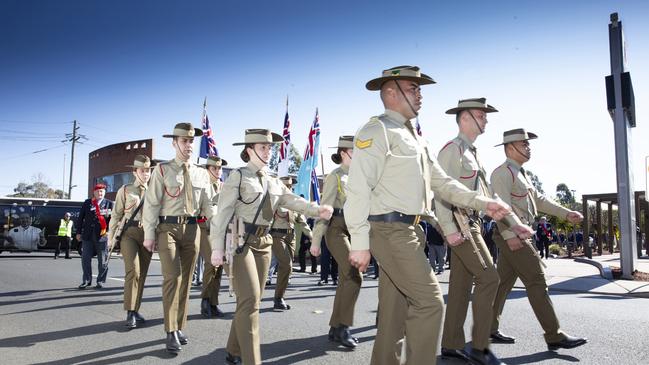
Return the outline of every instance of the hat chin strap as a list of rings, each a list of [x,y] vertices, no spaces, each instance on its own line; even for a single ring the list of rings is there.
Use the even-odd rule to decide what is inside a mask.
[[[517,148],[515,144],[512,144],[512,146],[515,150],[517,152],[528,160],[530,159],[530,155],[522,152]]]
[[[484,134],[484,129],[482,128],[481,127],[474,116],[473,115],[470,110],[467,110],[467,111],[471,117],[476,127],[477,127],[481,134]]]
[[[253,151],[259,160],[266,165],[268,165],[268,161],[261,158],[258,153],[257,153],[255,148],[253,144]]]
[[[406,101],[409,107],[416,117],[417,115],[418,117],[418,113],[414,108],[407,97],[406,96],[404,92],[398,83],[397,80],[393,80],[395,83],[400,92]]]

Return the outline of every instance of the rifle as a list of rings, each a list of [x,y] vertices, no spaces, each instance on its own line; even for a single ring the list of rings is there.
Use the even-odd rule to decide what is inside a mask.
[[[470,217],[466,210],[462,208],[454,207],[453,206],[452,211],[456,224],[464,237],[469,240],[472,249],[474,253],[477,257],[480,264],[485,271],[488,267],[472,235],[470,226],[475,222]]]
[[[226,248],[225,257],[227,265],[226,275],[228,275],[229,283],[228,293],[230,297],[234,296],[234,285],[233,264],[235,252],[237,248],[243,245],[243,234],[245,231],[243,219],[235,215],[229,224],[230,230],[230,237],[226,237]]]
[[[113,245],[110,248],[107,256],[104,263],[104,267],[100,276],[102,276],[106,273],[108,269],[108,265],[114,249],[117,245],[121,243],[122,234],[125,233],[132,224],[135,218],[142,207],[144,202],[144,198],[142,198],[139,204],[136,209],[128,220],[126,220],[125,216],[121,219],[117,227],[115,232]]]

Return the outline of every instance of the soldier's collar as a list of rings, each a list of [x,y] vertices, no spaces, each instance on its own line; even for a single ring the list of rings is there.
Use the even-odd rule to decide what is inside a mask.
[[[349,166],[346,166],[342,164],[341,163],[340,168],[343,172],[348,173],[349,171]]]
[[[470,140],[464,133],[460,132],[459,131],[458,137],[465,145],[465,147],[469,148],[474,147],[473,143]]]
[[[522,166],[517,162],[512,159],[508,158],[507,157],[506,162],[517,170],[517,171],[521,169]]]
[[[254,173],[256,173],[261,170],[264,170],[265,168],[265,166],[264,166],[261,168],[258,167],[251,162],[247,162],[249,163],[246,165],[248,169]],[[267,175],[267,171],[263,171],[266,173]]]
[[[384,114],[389,117],[389,118],[402,124],[406,124],[404,123],[409,119],[407,119],[401,114],[395,111],[389,109],[385,109],[385,113]]]
[[[180,167],[182,167],[182,165],[186,163],[190,168],[192,164],[188,161],[183,161],[178,158],[179,157],[174,157],[173,161]]]

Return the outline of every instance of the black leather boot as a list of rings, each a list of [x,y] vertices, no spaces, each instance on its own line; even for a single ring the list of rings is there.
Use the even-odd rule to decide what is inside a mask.
[[[176,335],[180,343],[180,344],[185,345],[188,343],[188,337],[179,330],[177,330],[176,333]]]
[[[176,354],[182,350],[176,331],[172,331],[167,333],[166,345],[166,349],[169,353]]]
[[[292,307],[285,302],[283,298],[275,298],[274,301],[274,307],[272,308],[279,310],[288,310]]]
[[[235,365],[242,364],[242,360],[240,356],[236,356],[231,354],[228,352],[226,352],[226,362],[229,364]]]
[[[350,330],[349,332],[349,327],[344,325],[340,325],[334,332],[334,336],[336,341],[348,348],[355,348],[357,345],[357,343],[351,335]]]
[[[136,319],[134,313],[136,312],[128,310],[127,313],[126,323],[125,325],[128,329],[132,329],[137,327],[137,324]]]
[[[208,298],[203,298],[201,302],[201,315],[205,318],[211,318],[212,314],[212,306],[211,306]]]

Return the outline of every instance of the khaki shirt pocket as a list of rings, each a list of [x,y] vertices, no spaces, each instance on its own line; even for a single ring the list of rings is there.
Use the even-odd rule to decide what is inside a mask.
[[[181,196],[184,181],[182,175],[177,176],[165,178],[164,183],[164,191],[167,198],[171,198],[175,199]]]

